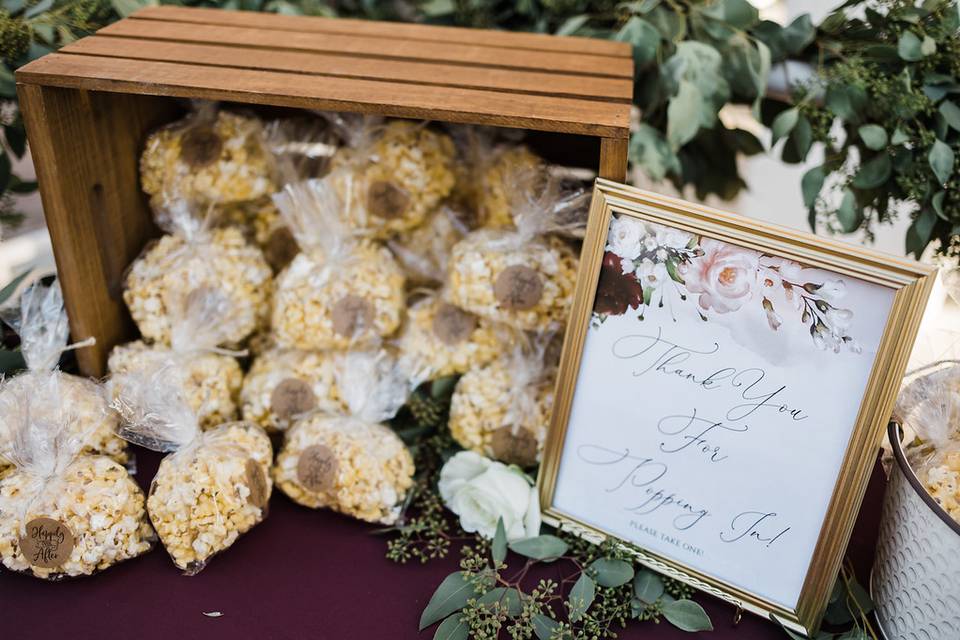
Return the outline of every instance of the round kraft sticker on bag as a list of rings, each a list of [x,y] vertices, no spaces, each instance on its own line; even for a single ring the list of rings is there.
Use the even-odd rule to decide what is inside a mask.
[[[389,220],[399,218],[404,214],[410,202],[410,196],[406,191],[391,182],[383,180],[379,180],[370,184],[367,193],[367,208],[370,213],[380,218]]]
[[[180,158],[189,166],[197,169],[205,167],[217,161],[221,154],[223,147],[223,142],[211,127],[205,126],[198,126],[192,128],[185,133],[181,139]]]
[[[248,502],[255,507],[262,508],[267,504],[269,498],[268,491],[268,485],[265,476],[265,472],[257,462],[252,458],[248,458],[245,464],[246,483],[249,489]]]
[[[289,228],[285,226],[281,226],[272,231],[265,244],[263,250],[264,256],[269,266],[277,273],[281,271],[292,262],[300,250],[298,243]]]
[[[513,427],[505,426],[493,432],[491,442],[491,450],[495,459],[508,464],[514,464],[523,468],[534,466],[537,462],[538,444],[536,438],[529,430],[524,428],[516,429],[516,434]]]
[[[513,265],[503,270],[498,276],[494,284],[494,295],[503,308],[515,310],[526,310],[534,307],[542,297],[543,291],[543,282],[539,273],[534,269],[525,265]]]
[[[350,294],[343,297],[335,304],[332,310],[332,318],[334,331],[338,334],[345,337],[354,337],[359,333],[371,327],[374,315],[374,310],[371,302],[359,296]]]
[[[317,405],[317,398],[311,387],[306,381],[291,377],[281,381],[271,394],[271,406],[274,414],[283,421],[313,410]]]
[[[74,534],[65,524],[48,517],[37,517],[27,523],[24,534],[19,537],[19,544],[21,552],[32,566],[51,569],[59,567],[68,560],[75,545],[76,541]]]
[[[471,336],[477,325],[477,317],[449,303],[440,303],[432,323],[432,330],[442,343],[452,347],[465,341]]]
[[[297,467],[297,476],[300,483],[310,491],[319,492],[331,491],[336,485],[339,464],[333,451],[327,446],[317,444],[306,448],[299,456]]]

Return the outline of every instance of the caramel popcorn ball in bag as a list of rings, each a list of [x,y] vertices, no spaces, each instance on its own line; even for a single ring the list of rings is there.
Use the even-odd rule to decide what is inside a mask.
[[[141,184],[155,208],[164,207],[170,193],[177,192],[179,196],[196,205],[223,204],[254,200],[270,195],[275,189],[272,177],[272,159],[264,144],[262,124],[257,118],[220,110],[213,103],[197,103],[196,110],[180,121],[159,129],[148,138],[140,160]]]
[[[258,200],[231,204],[218,208],[215,213],[215,222],[217,226],[234,227],[242,231],[246,240],[260,248],[266,261],[275,273],[279,273],[290,263],[300,250],[295,238],[289,228],[284,224],[276,207],[270,197]]]
[[[295,502],[311,508],[328,508],[364,521],[391,524],[398,518],[406,495],[413,483],[414,465],[412,455],[397,435],[382,422],[391,418],[405,401],[411,387],[393,359],[383,350],[372,352],[351,352],[338,354],[336,372],[338,385],[349,408],[349,415],[338,415],[315,412],[300,419],[289,429],[273,470],[276,485]]]
[[[168,233],[151,245],[131,264],[125,279],[124,299],[143,338],[169,346],[171,339],[171,314],[181,297],[197,291],[218,291],[230,300],[236,314],[230,335],[224,336],[229,344],[237,344],[268,322],[270,297],[272,289],[272,271],[258,248],[247,243],[241,230],[231,227],[208,229],[206,217],[200,218],[184,200],[169,199],[163,208],[155,211],[156,223]]]
[[[163,368],[169,373],[170,381],[179,385],[191,409],[196,413],[203,429],[236,419],[239,396],[243,381],[243,372],[235,357],[245,352],[232,352],[219,347],[233,332],[233,325],[238,315],[228,299],[221,291],[201,288],[181,297],[171,309],[171,342],[169,347],[158,344],[148,345],[141,340],[115,347],[109,356],[108,367],[112,375]]]
[[[92,380],[64,373],[56,368],[63,351],[94,344],[92,339],[68,346],[69,329],[60,286],[57,281],[48,287],[36,282],[25,290],[18,305],[5,314],[4,320],[21,336],[21,351],[28,371],[7,380],[0,388],[0,403],[7,394],[37,393],[55,377],[57,384],[58,398],[50,398],[48,402],[34,405],[33,410],[41,413],[33,417],[55,423],[60,406],[69,406],[74,417],[68,429],[84,434],[84,453],[105,455],[124,465],[128,459],[126,443],[116,435],[118,420],[109,407],[102,388]],[[2,452],[4,441],[9,442],[13,435],[4,429],[4,424],[0,421],[0,470],[9,465]]]
[[[394,333],[400,325],[404,307],[404,275],[387,248],[369,239],[356,237],[344,224],[341,214],[341,204],[328,178],[286,185],[275,201],[303,250],[277,278],[272,317],[274,337],[279,347],[305,350],[340,349],[370,345]]]
[[[339,393],[334,373],[336,356],[334,352],[273,349],[256,358],[244,380],[241,398],[244,420],[258,424],[269,433],[284,431],[300,416],[313,412],[339,414],[347,409]]]
[[[482,368],[469,371],[458,380],[451,401],[449,421],[450,432],[455,441],[465,448],[506,463],[526,467],[535,466],[540,460],[552,411],[554,395],[555,367],[545,360],[552,359],[546,338],[540,338],[530,346],[518,341],[512,350]]]
[[[6,390],[0,400],[0,418],[15,435],[5,454],[14,467],[0,475],[0,560],[7,569],[50,580],[89,575],[146,552],[151,548],[154,537],[146,516],[144,495],[123,466],[105,456],[83,454],[88,434],[76,429],[78,417],[60,402],[60,379],[50,376],[39,388]]]
[[[337,122],[348,142],[332,159],[332,173],[337,191],[346,205],[345,212],[352,226],[374,237],[382,238],[418,227],[451,191],[454,184],[453,169],[455,150],[452,140],[444,134],[429,129],[425,123],[397,120],[383,124],[380,119],[371,117],[350,118],[342,117]]]
[[[170,453],[161,462],[150,488],[147,504],[150,519],[161,541],[176,566],[189,576],[198,573],[213,556],[229,548],[239,537],[265,518],[272,487],[269,470],[272,459],[272,448],[268,437],[258,426],[241,422],[226,423],[202,432],[195,414],[184,400],[178,387],[167,382],[163,368],[151,372],[123,375],[113,405],[125,420],[120,434],[131,441],[151,449]]]

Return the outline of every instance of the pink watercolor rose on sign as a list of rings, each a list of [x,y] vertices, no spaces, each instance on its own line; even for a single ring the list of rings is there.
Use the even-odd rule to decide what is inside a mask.
[[[738,247],[714,239],[703,239],[700,245],[703,255],[693,260],[684,276],[686,286],[689,292],[699,294],[699,304],[703,309],[723,313],[734,311],[750,300],[756,287],[760,253],[754,251]]]

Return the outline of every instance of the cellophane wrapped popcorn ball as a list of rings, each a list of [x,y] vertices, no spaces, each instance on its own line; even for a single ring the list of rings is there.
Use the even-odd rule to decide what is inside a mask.
[[[540,336],[531,341],[517,340],[512,348],[488,365],[467,372],[457,381],[451,401],[449,420],[450,433],[456,442],[465,448],[506,463],[526,467],[534,466],[540,461],[552,411],[556,365],[553,361],[556,356],[549,336]]]
[[[225,204],[255,200],[271,194],[274,190],[272,158],[264,143],[262,122],[256,118],[218,109],[214,103],[197,102],[193,112],[181,120],[158,129],[147,139],[140,161],[141,183],[143,189],[150,197],[153,208],[162,208],[173,192],[196,206]]]
[[[389,241],[388,245],[406,274],[408,288],[434,286],[441,284],[445,276],[448,258],[453,248],[470,230],[464,221],[462,212],[446,206],[442,206],[428,216],[424,224],[414,229],[402,233]]]
[[[163,368],[150,372],[123,375],[113,405],[123,418],[122,436],[132,442],[154,450],[169,453],[162,461],[152,482],[147,500],[147,509],[154,528],[175,565],[187,575],[193,575],[202,570],[213,556],[229,548],[239,537],[265,518],[272,487],[269,470],[272,459],[272,448],[268,436],[257,425],[241,422],[229,422],[202,432],[196,416],[183,397],[178,386],[168,382]]]
[[[240,229],[234,227],[208,228],[209,217],[200,214],[183,199],[170,198],[160,209],[154,209],[156,222],[167,234],[147,247],[131,265],[126,276],[123,297],[144,339],[169,346],[171,338],[171,314],[182,296],[217,291],[227,297],[236,311],[231,334],[225,337],[230,344],[238,344],[256,330],[265,326],[269,318],[269,305],[272,288],[272,272],[259,248],[248,243]]]
[[[303,250],[277,278],[271,323],[276,343],[281,347],[307,350],[361,347],[376,343],[394,333],[400,325],[404,308],[404,274],[386,247],[370,239],[358,236],[346,225],[341,202],[333,187],[330,175],[325,178],[287,185],[274,199]]]
[[[168,372],[170,381],[179,386],[190,408],[196,413],[203,429],[236,419],[240,391],[243,383],[243,372],[235,356],[244,352],[232,352],[221,347],[234,332],[234,324],[238,314],[222,291],[202,288],[178,299],[170,310],[171,338],[170,347],[159,344],[149,345],[140,340],[114,347],[108,360],[109,371],[113,374],[148,371],[162,368]]]
[[[316,412],[303,417],[288,430],[274,468],[274,477],[278,487],[295,502],[311,508],[328,508],[367,522],[393,524],[399,516],[406,494],[413,485],[414,465],[412,455],[397,435],[383,422],[393,417],[405,401],[412,386],[391,356],[383,350],[365,352],[357,351],[337,355],[336,380],[348,408],[348,413],[339,415]]]
[[[89,575],[146,552],[151,548],[154,537],[146,516],[144,495],[123,466],[105,456],[84,454],[89,434],[75,427],[81,420],[60,397],[60,378],[48,376],[39,388],[5,389],[0,400],[0,419],[14,435],[4,454],[14,467],[0,474],[0,560],[7,569],[50,580]]]
[[[346,206],[345,211],[352,226],[374,237],[382,238],[418,227],[450,193],[454,185],[455,146],[449,136],[431,129],[424,123],[396,120],[383,123],[381,119],[367,116],[354,118],[344,116],[336,120],[347,143],[332,159],[332,174],[336,188]]]
[[[21,351],[28,371],[7,380],[0,388],[0,402],[8,394],[36,394],[55,378],[59,395],[46,402],[33,405],[33,411],[42,413],[34,417],[54,423],[62,405],[70,407],[73,420],[66,428],[84,434],[84,453],[105,455],[124,465],[128,460],[127,444],[116,435],[117,417],[110,409],[102,388],[96,381],[64,373],[56,368],[63,351],[93,344],[93,339],[68,346],[69,328],[59,283],[55,282],[48,287],[38,282],[31,285],[23,292],[19,304],[4,314],[4,319],[21,337]],[[9,465],[2,452],[4,442],[9,442],[13,435],[5,430],[3,422],[0,422],[0,470]]]
[[[299,416],[314,412],[329,414],[339,414],[347,409],[337,385],[335,371],[336,351],[306,351],[274,348],[257,357],[253,362],[244,380],[241,398],[244,420],[258,424],[269,433],[287,430]]]
[[[541,191],[530,191],[524,186],[528,181],[519,174],[514,182],[513,207],[516,229],[481,229],[473,232],[454,246],[447,266],[446,299],[454,305],[483,317],[521,329],[540,332],[556,330],[564,324],[571,304],[575,285],[578,257],[568,242],[551,234],[565,228],[557,223],[561,212],[567,205],[579,207],[584,203],[580,194],[564,194],[556,181],[549,181]]]
[[[289,228],[284,224],[278,211],[270,197],[247,202],[235,203],[216,208],[214,224],[219,227],[232,227],[241,230],[246,240],[260,248],[266,261],[275,273],[282,271],[299,252],[299,247]]]
[[[447,302],[438,293],[428,293],[412,304],[407,312],[407,320],[396,342],[402,363],[408,370],[422,373],[426,378],[431,379],[463,373],[486,364],[498,356],[504,348],[505,332],[498,331],[493,322],[463,310]]]
[[[547,167],[545,162],[525,146],[518,145],[499,148],[493,151],[488,162],[482,166],[478,181],[476,209],[478,213],[478,221],[482,226],[490,228],[512,228],[514,224],[513,194],[519,186],[530,191],[541,191],[547,179]],[[516,184],[518,177],[525,181],[523,185]]]
[[[956,521],[960,523],[960,365],[955,365],[926,374],[914,380],[903,389],[898,397],[896,415],[917,434],[918,442],[907,451],[911,465],[924,486],[937,503]]]

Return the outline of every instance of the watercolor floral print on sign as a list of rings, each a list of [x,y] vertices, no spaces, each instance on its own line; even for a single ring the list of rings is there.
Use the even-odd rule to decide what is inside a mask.
[[[591,326],[596,329],[610,316],[634,315],[642,322],[651,310],[664,311],[671,315],[695,313],[706,322],[757,309],[762,310],[770,332],[780,332],[785,323],[796,323],[806,328],[815,347],[824,351],[861,353],[861,345],[848,333],[854,313],[842,305],[847,290],[843,279],[790,260],[620,214],[612,217],[597,289]]]

